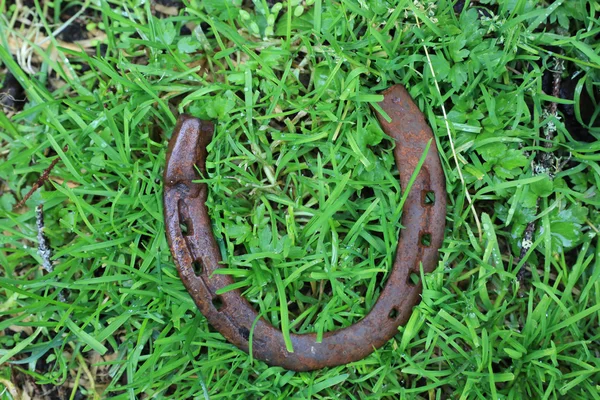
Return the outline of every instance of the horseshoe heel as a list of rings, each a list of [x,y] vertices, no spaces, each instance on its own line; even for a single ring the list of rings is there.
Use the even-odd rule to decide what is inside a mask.
[[[213,326],[230,342],[248,353],[250,330],[256,319],[253,335],[253,356],[270,364],[297,371],[307,371],[344,364],[362,359],[384,344],[398,332],[397,328],[409,319],[413,308],[420,300],[421,284],[411,281],[411,274],[419,274],[421,263],[425,272],[431,272],[435,267],[444,232],[446,204],[445,181],[434,140],[405,202],[402,217],[403,229],[398,243],[394,266],[377,302],[363,319],[349,327],[325,333],[321,342],[317,343],[315,334],[290,334],[294,352],[287,352],[282,333],[263,318],[257,320],[257,313],[237,289],[217,296],[216,291],[234,282],[230,276],[213,274],[220,266],[221,256],[213,235],[206,204],[207,185],[191,182],[199,177],[196,169],[205,172],[206,146],[210,142],[214,127],[212,123],[181,114],[169,144],[164,179],[164,196],[165,220],[168,242],[182,281],[199,309]],[[386,90],[380,106],[392,118],[390,123],[378,114],[383,130],[397,142],[394,152],[402,189],[406,187],[429,141],[433,135],[422,114],[403,87],[396,85]]]

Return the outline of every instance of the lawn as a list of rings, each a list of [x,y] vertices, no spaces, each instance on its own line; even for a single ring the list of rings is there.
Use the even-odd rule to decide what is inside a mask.
[[[0,316],[0,399],[95,399],[99,398],[240,399],[335,398],[358,399],[600,399],[600,106],[600,4],[594,0],[395,0],[145,0],[25,0],[0,2]],[[366,358],[348,365],[301,373],[267,365],[231,345],[203,318],[180,281],[163,229],[162,178],[168,141],[180,112],[216,122],[207,162],[208,208],[224,263],[222,271],[236,282],[226,290],[239,289],[261,315],[284,332],[321,334],[353,324],[366,315],[375,303],[391,269],[400,226],[402,193],[393,156],[394,142],[383,133],[373,109],[381,91],[396,83],[406,86],[434,132],[446,178],[448,206],[445,237],[437,270],[424,276],[422,300],[395,338]]]

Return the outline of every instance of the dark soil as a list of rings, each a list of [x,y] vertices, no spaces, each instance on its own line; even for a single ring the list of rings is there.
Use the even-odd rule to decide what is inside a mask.
[[[575,112],[575,106],[570,104],[558,104],[558,110],[562,115],[565,126],[567,130],[576,140],[586,142],[593,142],[597,140],[589,131],[587,128],[578,121]],[[600,94],[597,90],[592,93],[593,98],[584,87],[581,93],[579,100],[579,105],[582,122],[587,125],[593,124],[593,125],[600,128],[600,121],[591,121],[595,110],[594,103],[600,101]],[[571,74],[562,78],[560,89],[560,98],[568,100],[574,100],[577,83],[585,76],[584,72],[577,75]],[[552,94],[552,71],[546,71],[543,80],[543,91],[548,94]]]
[[[13,74],[7,71],[0,91],[0,104],[5,111],[21,111],[26,102],[26,96],[23,88]]]
[[[66,42],[73,42],[88,39],[88,33],[84,25],[75,20],[70,23],[58,36],[59,39]]]

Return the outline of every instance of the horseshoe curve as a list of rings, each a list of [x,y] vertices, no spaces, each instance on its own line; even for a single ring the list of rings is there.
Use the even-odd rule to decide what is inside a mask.
[[[307,371],[344,364],[362,359],[384,344],[398,332],[398,327],[406,323],[412,312],[412,308],[420,301],[421,283],[413,284],[410,278],[411,273],[419,274],[421,262],[425,272],[431,272],[435,267],[444,233],[446,205],[445,181],[435,142],[433,140],[430,149],[404,204],[402,219],[403,228],[398,243],[394,266],[376,304],[363,319],[349,327],[325,333],[321,342],[316,343],[316,334],[290,334],[294,352],[287,352],[282,333],[263,318],[257,320],[253,334],[253,356],[270,364],[297,371]],[[237,289],[217,296],[216,291],[234,282],[230,276],[213,274],[220,266],[221,256],[213,235],[209,215],[205,204],[208,189],[206,184],[191,182],[199,178],[195,166],[204,174],[207,150],[214,128],[212,123],[181,114],[169,144],[164,179],[164,203],[167,238],[182,281],[199,309],[213,326],[231,343],[248,353],[250,330],[258,314]],[[383,92],[384,100],[379,105],[392,119],[388,123],[380,114],[376,115],[385,132],[397,142],[394,152],[402,189],[406,188],[422,154],[433,135],[422,114],[404,87],[396,84]]]

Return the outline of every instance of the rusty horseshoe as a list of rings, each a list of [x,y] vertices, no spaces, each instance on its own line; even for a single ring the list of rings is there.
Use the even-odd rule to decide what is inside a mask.
[[[252,349],[254,357],[274,365],[297,371],[307,371],[344,364],[362,359],[384,344],[396,334],[399,326],[406,323],[412,313],[412,309],[420,300],[422,285],[411,280],[411,274],[419,274],[421,264],[425,272],[431,272],[435,268],[444,234],[446,205],[445,179],[434,139],[404,205],[402,219],[403,228],[398,242],[394,266],[375,305],[363,319],[351,326],[323,334],[322,342],[316,342],[316,334],[290,334],[294,352],[287,352],[282,333],[259,315],[237,289],[217,296],[218,290],[234,282],[231,276],[212,273],[220,267],[221,255],[213,235],[209,215],[205,204],[208,190],[206,184],[192,182],[199,178],[197,171],[205,172],[206,148],[211,139],[214,128],[212,123],[181,114],[169,143],[164,176],[164,198],[165,220],[168,242],[182,281],[199,309],[213,326],[230,342],[245,351],[249,351],[250,331],[254,323]],[[379,105],[391,119],[389,123],[380,115],[376,115],[385,132],[397,142],[394,152],[402,189],[406,188],[433,134],[424,117],[403,86],[396,85],[383,92],[384,99]]]

